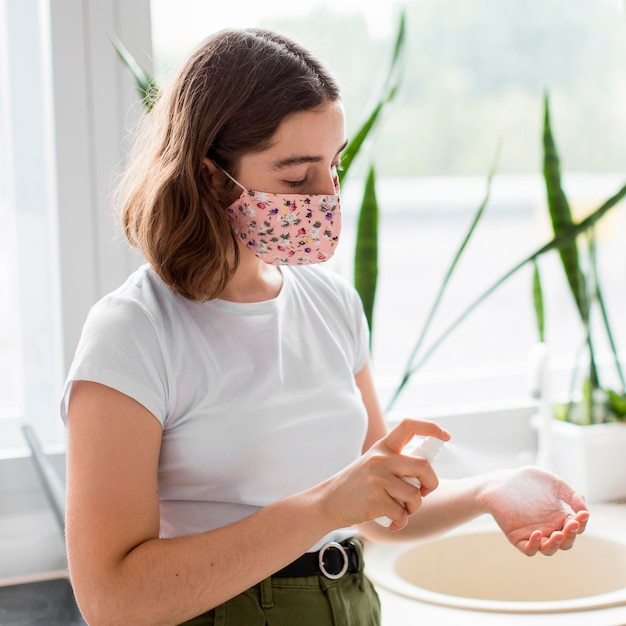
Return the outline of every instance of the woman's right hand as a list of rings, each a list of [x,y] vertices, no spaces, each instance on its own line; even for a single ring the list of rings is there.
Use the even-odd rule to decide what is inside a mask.
[[[346,527],[370,521],[384,515],[392,519],[391,529],[398,530],[407,525],[408,516],[418,511],[424,497],[437,487],[438,479],[429,461],[423,457],[402,455],[402,450],[414,435],[435,437],[446,441],[450,439],[449,433],[434,422],[414,419],[405,419],[372,446],[358,459],[346,468],[321,484],[323,506],[334,519],[337,527]],[[403,480],[404,476],[417,478],[422,485],[419,489]]]

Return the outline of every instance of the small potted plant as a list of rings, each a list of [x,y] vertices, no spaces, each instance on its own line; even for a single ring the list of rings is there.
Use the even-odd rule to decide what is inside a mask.
[[[544,403],[544,422],[538,430],[542,461],[551,469],[563,476],[595,502],[626,498],[626,383],[603,294],[597,260],[597,243],[594,224],[587,229],[558,247],[562,267],[581,322],[579,357],[574,365],[569,392],[565,402],[550,404],[551,398],[545,397],[539,400]],[[570,204],[562,187],[559,159],[550,124],[549,99],[545,97],[543,137],[544,171],[548,207],[555,237],[568,233],[574,228]],[[620,389],[610,388],[603,381],[597,362],[596,340],[603,333],[612,352],[612,363]],[[535,259],[533,293],[534,304],[540,340],[545,341],[544,319],[545,313],[538,261]]]

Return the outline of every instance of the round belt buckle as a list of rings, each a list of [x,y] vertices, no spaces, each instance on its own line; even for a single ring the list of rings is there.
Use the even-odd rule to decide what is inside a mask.
[[[330,579],[339,579],[347,572],[349,559],[345,549],[340,543],[332,541],[326,544],[319,551],[318,559],[319,567],[324,576]],[[339,551],[343,558],[343,563],[339,573],[332,573],[327,571],[324,561],[324,554],[331,549],[335,549]]]

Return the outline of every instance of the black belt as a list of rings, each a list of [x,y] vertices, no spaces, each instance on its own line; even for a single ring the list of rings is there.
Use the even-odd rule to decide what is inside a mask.
[[[321,575],[331,579],[337,579],[349,572],[353,573],[361,571],[363,567],[362,552],[362,545],[357,539],[349,539],[340,543],[330,542],[324,545],[318,552],[306,553],[273,575],[277,577],[295,577]]]

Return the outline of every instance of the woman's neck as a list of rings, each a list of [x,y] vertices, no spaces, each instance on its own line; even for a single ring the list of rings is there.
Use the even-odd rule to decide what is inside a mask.
[[[278,296],[283,284],[283,277],[279,267],[265,263],[247,250],[243,250],[240,255],[240,262],[234,275],[220,295],[220,299],[236,302],[259,302],[273,299]]]

